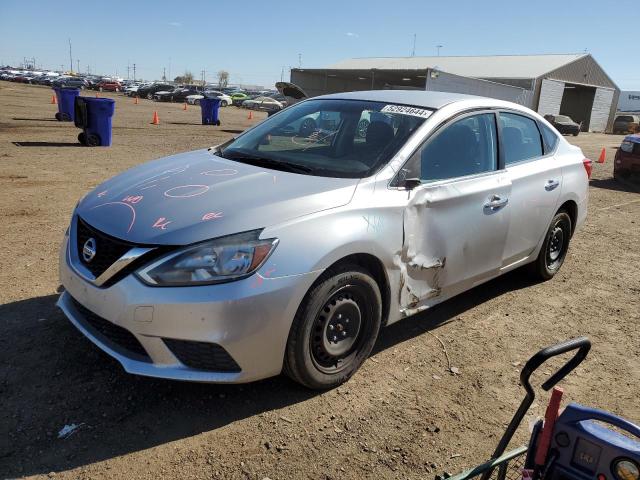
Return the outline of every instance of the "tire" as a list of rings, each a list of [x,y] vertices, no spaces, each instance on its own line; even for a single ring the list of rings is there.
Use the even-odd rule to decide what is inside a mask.
[[[552,220],[544,240],[543,245],[537,258],[531,265],[531,273],[537,278],[544,281],[551,279],[557,274],[565,260],[569,245],[572,229],[572,222],[570,216],[564,211],[559,211]]]
[[[222,100],[220,104],[220,107],[227,107],[228,105],[227,101],[223,100]]]
[[[195,101],[194,99],[194,104],[196,105],[200,105],[200,99],[196,99]]]
[[[576,133],[573,133],[574,138],[575,137],[579,135],[579,132],[574,132]]]
[[[371,352],[380,330],[382,314],[382,303],[380,291],[376,282],[367,271],[356,265],[346,265],[340,268],[326,271],[306,295],[297,311],[288,337],[284,363],[284,372],[293,380],[309,388],[316,389],[327,389],[335,387],[345,382],[355,373]]]
[[[150,100],[154,99],[153,98],[153,94],[149,92],[148,94],[147,92],[146,98]]]
[[[86,135],[86,140],[85,145],[91,147],[100,146],[101,142],[101,140],[99,136],[95,134],[90,134]]]
[[[358,122],[357,129],[357,134],[359,138],[365,138],[366,136],[367,130],[369,126],[370,122],[367,119],[363,119]]]
[[[86,136],[84,132],[80,132],[78,136],[78,140],[82,145],[86,145]]]

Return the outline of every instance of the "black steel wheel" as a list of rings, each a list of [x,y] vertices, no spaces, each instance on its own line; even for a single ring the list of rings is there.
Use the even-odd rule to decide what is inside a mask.
[[[554,217],[547,232],[544,242],[537,259],[532,265],[533,272],[539,279],[546,280],[551,279],[560,269],[566,257],[572,232],[572,224],[570,216],[564,211],[560,211]]]
[[[101,141],[100,137],[96,134],[87,134],[86,136],[86,140],[85,144],[91,147],[100,146],[101,142]]]
[[[332,388],[346,381],[354,374],[371,352],[381,326],[382,306],[380,290],[377,283],[366,270],[356,265],[347,265],[337,269],[327,271],[316,283],[305,297],[297,312],[288,338],[284,370],[294,380],[310,388],[319,389]]]
[[[80,132],[78,136],[78,140],[82,145],[86,145],[86,136],[84,132]]]

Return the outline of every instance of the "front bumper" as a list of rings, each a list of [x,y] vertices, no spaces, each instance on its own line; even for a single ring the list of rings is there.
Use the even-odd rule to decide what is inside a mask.
[[[82,333],[100,348],[120,362],[126,372],[152,377],[199,382],[232,383],[248,382],[277,375],[281,372],[286,344],[293,317],[303,297],[320,272],[312,272],[300,275],[272,278],[261,275],[262,271],[244,280],[217,285],[190,287],[148,287],[131,274],[108,288],[98,288],[80,277],[71,266],[68,251],[69,236],[65,238],[60,257],[60,280],[65,289],[57,303],[68,318]],[[239,371],[225,371],[203,370],[185,365],[168,346],[173,339],[215,344],[223,348],[237,364]],[[88,322],[83,308],[104,320],[124,329],[135,337],[146,353],[146,358],[121,348],[102,335]]]

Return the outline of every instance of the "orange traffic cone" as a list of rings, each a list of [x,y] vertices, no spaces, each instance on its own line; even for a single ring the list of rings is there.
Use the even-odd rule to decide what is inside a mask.
[[[248,120],[252,120],[253,119],[253,115],[251,109],[248,114]]]
[[[598,159],[597,163],[604,164],[606,159],[606,152],[605,148],[602,148],[600,155]]]
[[[153,118],[151,124],[156,125],[160,125],[159,118],[157,111],[154,111]]]
[[[185,102],[183,106],[183,110],[185,110],[186,112],[187,108],[187,103]]]
[[[139,100],[137,96],[136,96],[134,102],[134,104],[137,104],[135,105],[139,104]]]
[[[52,94],[50,103],[53,104],[57,104],[57,99],[55,94]]]

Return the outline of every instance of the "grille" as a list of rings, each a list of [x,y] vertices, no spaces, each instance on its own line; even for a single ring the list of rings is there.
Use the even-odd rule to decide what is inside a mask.
[[[115,239],[91,227],[78,217],[77,228],[77,244],[78,256],[83,265],[97,278],[135,245]],[[96,245],[96,255],[90,262],[86,262],[82,254],[82,252],[85,242],[90,238],[94,238]]]
[[[135,336],[126,329],[115,324],[97,315],[82,305],[76,300],[72,298],[74,306],[81,315],[84,322],[95,331],[103,342],[107,344],[115,350],[134,359],[150,362],[149,356]]]
[[[194,369],[224,372],[239,372],[241,369],[232,357],[228,354],[224,348],[219,345],[211,343],[171,339],[163,338],[165,344],[183,364]]]

